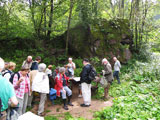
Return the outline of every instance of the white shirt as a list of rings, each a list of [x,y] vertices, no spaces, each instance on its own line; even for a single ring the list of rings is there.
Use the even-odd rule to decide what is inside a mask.
[[[119,61],[120,60],[117,60],[114,65],[114,71],[120,71],[121,65]]]
[[[70,63],[68,63],[69,68],[67,69],[72,73],[70,74],[74,75],[74,70],[76,67],[74,62]]]
[[[9,82],[10,77],[11,79],[11,74],[10,73],[6,73],[3,77],[7,79]]]
[[[44,93],[48,94],[49,92],[49,79],[47,75],[43,72],[37,72],[37,73],[34,79],[33,80],[32,87],[32,91],[39,92],[40,93]]]
[[[47,68],[45,73],[48,75],[52,75],[52,70],[51,70]]]

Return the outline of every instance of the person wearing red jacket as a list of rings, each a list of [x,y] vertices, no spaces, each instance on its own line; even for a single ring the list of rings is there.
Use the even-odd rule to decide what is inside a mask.
[[[59,75],[58,73],[55,79],[56,82],[55,87],[56,91],[57,89],[57,95],[59,98],[61,93],[61,95],[64,103],[64,107],[62,107],[66,110],[68,110],[67,101],[66,100],[68,95],[68,105],[73,106],[73,105],[70,100],[71,100],[72,95],[72,91],[71,90],[68,86],[68,82],[67,82],[70,78],[65,75],[65,68],[63,67],[62,66],[59,70]]]

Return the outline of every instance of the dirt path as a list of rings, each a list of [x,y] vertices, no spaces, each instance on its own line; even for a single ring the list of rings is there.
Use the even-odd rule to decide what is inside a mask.
[[[89,107],[81,107],[80,104],[83,103],[83,99],[81,98],[74,98],[72,101],[73,105],[74,105],[73,107],[69,106],[69,110],[65,110],[61,107],[63,107],[63,105],[52,105],[50,101],[47,101],[47,103],[45,107],[46,114],[47,116],[49,115],[53,115],[58,117],[60,119],[58,120],[62,120],[64,119],[64,115],[67,111],[68,112],[74,117],[82,117],[89,120],[93,119],[93,116],[95,111],[99,111],[103,109],[104,107],[108,106],[112,106],[113,102],[112,104],[112,99],[111,99],[108,101],[92,100],[91,106]],[[34,111],[37,111],[38,107],[38,106],[37,104],[34,108]]]
[[[52,105],[52,103],[48,100],[46,103],[45,107],[45,111],[47,116],[49,115],[53,115],[59,118],[59,120],[63,120],[64,118],[64,114],[67,112],[69,112],[72,116],[77,118],[78,117],[82,117],[89,120],[93,119],[93,116],[95,111],[99,111],[103,109],[104,107],[111,106],[113,105],[112,98],[110,100],[106,101],[98,100],[93,100],[92,98],[91,106],[89,107],[82,107],[79,105],[83,103],[83,98],[78,98],[78,88],[77,90],[78,86],[76,85],[74,86],[73,86],[72,90],[73,94],[72,103],[74,106],[69,106],[69,110],[64,110],[63,108],[63,104],[59,105]],[[36,112],[38,109],[38,105],[37,105],[32,109],[34,110],[31,110]]]

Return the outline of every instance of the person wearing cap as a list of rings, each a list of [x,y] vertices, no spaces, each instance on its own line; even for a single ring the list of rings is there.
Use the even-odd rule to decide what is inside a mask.
[[[30,69],[32,64],[32,56],[28,56],[26,60],[23,62],[22,66],[27,67]]]
[[[82,71],[80,75],[80,79],[82,92],[83,102],[85,103],[81,104],[81,107],[89,107],[91,104],[91,80],[89,78],[89,74],[91,70],[91,66],[92,67],[90,63],[89,64],[89,60],[85,58],[84,60],[83,58],[83,64],[84,66]]]
[[[67,64],[68,70],[69,74],[70,72],[69,77],[73,77],[74,75],[74,70],[76,69],[76,65],[75,64],[72,60],[72,58],[69,58],[68,61],[70,63]]]
[[[25,113],[26,111],[27,104],[28,100],[28,96],[30,95],[30,82],[28,74],[29,70],[29,68],[24,66],[23,65],[21,69],[18,73],[18,74],[15,74],[13,80],[13,85],[15,90],[16,96],[18,100],[19,104],[19,108],[18,111],[19,115],[21,115]],[[19,74],[19,76],[17,75]]]
[[[45,72],[46,66],[46,64],[42,63],[40,65],[39,63],[38,70],[38,71],[33,81],[32,86],[32,91],[38,92],[40,95],[40,101],[38,111],[38,115],[43,116],[45,115],[44,110],[45,102],[47,98],[47,94],[49,93],[49,80],[48,76]]]
[[[1,108],[0,111],[1,115],[0,113],[0,120],[6,120],[6,111],[8,108],[8,104],[9,100],[11,102],[11,106],[13,107],[18,105],[18,101],[16,97],[14,89],[12,84],[3,77],[2,78],[2,74],[1,73],[4,68],[4,61],[1,57],[0,60],[0,99],[2,106],[0,108]]]

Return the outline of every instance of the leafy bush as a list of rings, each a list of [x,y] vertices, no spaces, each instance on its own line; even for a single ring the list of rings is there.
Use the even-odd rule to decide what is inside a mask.
[[[124,68],[122,68],[121,79],[123,81],[121,85],[115,84],[112,85],[109,91],[110,96],[114,97],[113,103],[114,102],[113,106],[112,107],[108,107],[101,111],[95,113],[95,120],[126,120],[130,119],[131,120],[135,119],[140,120],[146,120],[150,119],[155,120],[160,118],[160,108],[159,104],[160,96],[160,82],[159,80],[160,76],[158,73],[160,72],[159,70],[159,66],[157,66],[157,62],[158,64],[159,62],[160,55],[155,55],[151,57],[152,62],[146,63],[139,62],[137,61],[131,65],[129,64],[128,69],[124,70]],[[102,89],[100,94],[100,92],[99,96],[102,95]],[[127,67],[128,66],[124,67],[127,68]]]
[[[45,120],[57,120],[59,119],[54,116],[45,116]]]
[[[151,59],[152,52],[151,49],[151,45],[148,43],[142,43],[141,47],[139,49],[139,53],[138,54],[134,54],[137,59],[144,61],[150,61]]]

